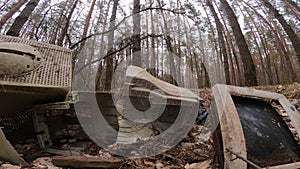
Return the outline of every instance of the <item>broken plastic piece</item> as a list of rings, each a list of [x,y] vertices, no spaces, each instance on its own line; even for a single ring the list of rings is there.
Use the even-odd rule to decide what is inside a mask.
[[[1,148],[0,155],[0,159],[3,160],[7,161],[13,164],[20,164],[24,166],[28,165],[27,164],[25,161],[17,152],[9,142],[6,138],[1,128],[0,129],[0,142]]]

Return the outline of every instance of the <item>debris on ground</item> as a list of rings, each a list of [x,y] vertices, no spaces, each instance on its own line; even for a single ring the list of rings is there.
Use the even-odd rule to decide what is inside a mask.
[[[87,156],[58,156],[52,157],[52,163],[57,166],[63,167],[67,167],[86,168],[119,168],[124,161],[124,159],[123,158],[113,157],[109,158],[97,156],[89,156],[85,155]]]
[[[21,166],[9,164],[2,164],[0,167],[0,169],[21,169]]]
[[[74,166],[72,159],[78,162],[79,161],[81,165],[87,165],[87,161],[94,160],[97,164],[105,162],[103,159],[107,159],[112,160],[110,165],[113,165],[117,168],[155,168],[159,169],[176,168],[219,168],[214,159],[215,154],[214,145],[210,133],[206,134],[202,133],[204,128],[202,125],[195,125],[188,135],[181,143],[162,154],[150,157],[140,159],[119,157],[109,153],[90,141],[84,141],[76,140],[76,145],[85,144],[78,149],[72,148],[75,147],[68,141],[50,148],[48,152],[39,148],[38,145],[33,142],[21,142],[13,145],[20,155],[30,163],[30,168],[38,169],[39,168],[55,169],[66,168]],[[262,86],[256,87],[256,89],[274,92],[277,92],[286,96],[290,102],[300,99],[300,83],[295,83],[291,85]],[[271,103],[287,123],[293,133],[297,134],[290,121],[287,114],[277,102],[268,101]],[[203,105],[208,111],[211,98],[211,89],[201,89],[199,95],[204,100]],[[21,167],[16,165],[12,165],[3,161],[0,161],[0,169],[20,169]],[[74,152],[78,152],[71,154],[74,156],[54,156],[60,153],[66,153],[70,148]],[[59,167],[64,160],[69,163],[65,163],[64,167]]]
[[[32,169],[61,169],[61,168],[56,166],[52,163],[52,159],[49,157],[41,157],[43,158],[39,158],[35,160],[34,160],[31,166]]]
[[[213,162],[210,160],[206,160],[208,161],[205,161],[198,163],[187,164],[185,165],[185,169],[194,169],[198,168],[199,169],[206,168],[206,169],[210,168],[210,164]]]

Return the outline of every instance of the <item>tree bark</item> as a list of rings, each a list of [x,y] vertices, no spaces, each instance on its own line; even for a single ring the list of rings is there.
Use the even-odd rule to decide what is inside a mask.
[[[292,2],[291,4],[288,0],[283,0],[283,1],[287,7],[287,9],[288,7],[291,11],[295,16],[295,18],[296,16],[299,21],[300,19],[300,7],[298,7],[296,3],[293,5],[292,3],[295,3],[292,1],[290,2]]]
[[[68,32],[69,24],[70,26],[70,21],[77,5],[79,1],[80,0],[75,0],[75,2],[74,2],[70,11],[66,20],[66,23],[61,32],[60,36],[58,40],[57,45],[62,46],[63,46],[63,42]]]
[[[12,9],[8,11],[9,12],[5,14],[0,21],[0,30],[6,22],[22,7],[28,0],[19,0],[12,8]]]
[[[295,51],[297,59],[298,59],[298,63],[300,66],[300,39],[292,28],[285,20],[283,17],[275,7],[267,0],[261,0],[264,4],[270,11],[279,22],[287,34],[292,43],[292,45]]]
[[[11,0],[7,0],[0,6],[0,10],[2,10],[2,8],[4,8],[10,1]]]
[[[7,32],[6,35],[17,36],[19,36],[21,30],[24,25],[35,8],[38,4],[40,0],[30,0],[32,1],[28,2],[26,6],[18,16],[15,20],[13,24]]]
[[[286,2],[287,2],[291,5],[300,13],[300,7],[296,4],[297,3],[291,0],[282,0]]]
[[[106,58],[106,76],[105,89],[107,90],[111,90],[111,84],[114,67],[113,69],[113,63],[114,55],[113,55]],[[109,30],[112,30],[115,26],[115,21],[116,17],[117,9],[119,2],[119,0],[114,0],[114,3],[112,12],[110,20],[110,23]],[[107,54],[108,54],[114,51],[114,45],[113,47],[114,39],[114,31],[111,31],[108,36],[108,41],[107,46],[108,44],[108,50]]]
[[[156,55],[155,54],[155,38],[153,37],[151,37],[151,41],[150,54],[150,68],[155,68]],[[155,33],[154,22],[153,12],[154,11],[150,10],[150,15],[151,29],[151,33],[153,34]],[[153,0],[150,0],[150,6],[151,8],[153,4]],[[157,73],[156,75],[154,71],[149,73],[154,74],[155,74],[156,77],[157,75]]]
[[[140,0],[134,0],[133,15],[134,13],[133,20],[133,29],[132,46],[132,50],[133,56],[132,65],[138,66],[140,67],[142,66],[141,49],[141,42],[140,37],[141,27],[140,20],[141,20],[139,12],[140,10]]]
[[[163,11],[161,11],[161,13],[163,20],[164,23],[163,24],[164,27],[161,29],[165,29],[165,33],[164,38],[166,43],[166,47],[168,52],[168,58],[165,60],[168,60],[170,68],[170,72],[171,76],[176,77],[178,72],[176,71],[175,64],[175,60],[173,56],[174,52],[172,45],[172,39],[170,35],[170,30],[168,25],[166,21],[166,18]],[[158,0],[157,1],[158,5],[161,9],[162,7],[162,5],[160,1]],[[159,50],[157,47],[157,61],[159,57]],[[157,46],[159,46],[159,41],[157,37]],[[173,78],[173,84],[175,84],[175,78]],[[157,25],[157,31],[158,29],[158,23]],[[165,67],[167,67],[166,65]]]
[[[245,19],[245,21],[254,39],[254,43],[257,49],[255,50],[259,53],[258,54],[257,58],[258,57],[260,61],[260,66],[262,77],[262,80],[257,82],[266,85],[267,83],[266,77],[265,74],[266,70],[263,59],[263,55],[261,51],[261,49],[259,45],[258,40],[261,39],[263,34],[262,33],[258,36],[261,38],[258,38],[255,32],[255,31],[260,32],[254,19],[253,20],[253,15],[250,14],[249,10],[248,10],[245,8],[242,9],[239,5],[239,8],[244,18],[249,18],[251,21],[253,25],[253,27],[250,23],[248,19]],[[245,12],[249,15],[246,16],[243,11],[247,11]],[[266,57],[269,57],[266,52]],[[261,81],[264,80],[264,83]],[[255,28],[255,30],[253,29]],[[255,51],[254,53],[256,53]],[[255,55],[254,56],[255,58]]]
[[[91,18],[94,8],[96,0],[93,0],[91,5],[90,8],[89,12],[87,16],[85,24],[83,29],[82,38],[84,38],[88,35],[87,34],[90,24]],[[85,44],[85,41],[83,41],[80,46],[80,50]]]
[[[49,43],[51,44],[55,44],[57,40],[57,36],[59,31],[60,25],[62,25],[62,24],[64,20],[64,14],[66,10],[68,5],[67,6],[67,1],[64,2],[64,7],[60,9],[61,11],[60,10],[60,15],[58,20],[58,24],[54,29],[50,38],[50,39]]]
[[[101,80],[103,76],[101,75],[105,75],[106,77],[106,70],[102,67],[104,62],[100,61],[99,62],[98,67],[96,75],[96,90],[100,90],[101,84],[104,90],[105,86],[105,84],[102,84],[100,80]],[[104,16],[102,27],[102,32],[104,32],[105,31],[108,19],[108,15],[111,3],[111,0],[109,0],[107,4],[107,5]],[[104,38],[104,34],[101,35],[100,46],[100,57],[103,57],[104,55],[105,49]],[[102,14],[100,12],[99,14],[99,21]],[[97,23],[100,24],[100,22]]]
[[[219,45],[221,50],[221,56],[223,56],[223,60],[225,76],[226,84],[230,84],[230,77],[229,68],[228,57],[225,42],[223,34],[223,27],[215,10],[212,4],[211,0],[207,0],[207,4],[210,9],[211,12],[213,16],[216,23],[217,30],[218,34]]]
[[[254,63],[252,58],[247,44],[244,36],[242,33],[241,29],[236,16],[226,0],[220,0],[221,3],[224,8],[226,13],[231,27],[233,31],[234,36],[236,40],[237,45],[239,49],[240,55],[243,63],[245,80],[245,85],[248,86],[255,86],[257,85],[256,72]]]

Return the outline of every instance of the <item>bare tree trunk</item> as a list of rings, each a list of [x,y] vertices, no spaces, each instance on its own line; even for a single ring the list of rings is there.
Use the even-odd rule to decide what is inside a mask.
[[[74,2],[70,11],[66,20],[66,23],[61,32],[60,36],[58,40],[57,45],[62,46],[63,46],[63,42],[68,32],[69,27],[70,23],[70,21],[77,5],[79,1],[80,0],[75,0],[75,2]]]
[[[285,73],[288,75],[283,77],[286,78],[290,77],[290,79],[295,79],[295,72],[293,71],[293,67],[291,62],[289,49],[286,43],[286,38],[284,38],[281,31],[278,27],[277,25],[269,15],[267,15],[270,21],[269,23],[265,18],[265,16],[263,16],[259,13],[258,13],[256,9],[254,8],[248,3],[243,0],[242,1],[243,3],[247,5],[247,7],[251,8],[254,13],[263,21],[273,33],[273,37],[276,39],[275,42],[277,46],[277,48],[275,49],[279,50],[279,56],[282,58],[284,58],[284,61],[288,64],[283,64],[280,66],[285,66],[286,68],[281,71],[287,71],[291,73]],[[272,49],[268,50],[271,52]],[[267,11],[263,11],[266,13],[267,13]],[[281,81],[282,82],[285,80]]]
[[[30,2],[28,2],[26,6],[18,16],[15,20],[13,24],[7,32],[6,34],[8,35],[15,36],[19,36],[21,30],[24,25],[35,8],[38,4],[40,0],[30,0]]]
[[[248,28],[250,28],[250,31],[254,39],[254,43],[257,49],[260,61],[260,65],[261,69],[262,78],[264,81],[263,85],[264,84],[267,84],[266,79],[265,73],[266,69],[263,61],[263,55],[261,51],[261,49],[258,42],[258,39],[259,39],[263,38],[261,37],[262,35],[258,36],[261,38],[258,38],[256,34],[254,29],[252,28],[254,27],[258,33],[259,31],[259,30],[252,16],[247,9],[243,8],[244,10],[239,6],[238,6],[244,17],[245,18],[247,18],[246,17],[250,19],[253,24],[253,26],[250,24],[249,20],[245,19],[246,24],[247,24]],[[247,16],[245,15],[243,11],[247,11],[245,12],[249,15]],[[268,57],[267,54],[266,57]]]
[[[8,13],[5,14],[0,21],[0,30],[6,22],[22,7],[27,1],[28,3],[28,0],[20,0],[12,7],[13,8],[9,10]]]
[[[266,59],[266,72],[268,79],[268,84],[271,85],[272,85],[274,81],[273,79],[271,67],[271,61],[270,57],[271,57],[268,51],[268,49],[265,42],[266,41],[265,37],[262,36],[260,37],[262,46],[263,47]]]
[[[132,65],[133,65],[137,66],[142,67],[142,63],[141,48],[141,41],[140,37],[141,27],[140,20],[141,20],[139,12],[140,10],[140,0],[134,0],[133,13],[134,14],[133,19],[133,31],[132,44],[132,48],[133,58]]]
[[[91,5],[90,8],[89,12],[87,16],[83,30],[82,37],[80,38],[84,38],[88,35],[87,34],[89,27],[91,19],[91,18],[94,8],[96,0],[93,0]],[[85,41],[83,41],[80,46],[79,48],[81,49],[85,44]]]
[[[179,62],[177,63],[177,67],[181,70],[181,59],[182,61],[181,56],[182,58],[181,53],[181,25],[180,14],[178,13],[177,16],[177,39],[178,37],[177,42],[177,55],[179,59]],[[181,82],[183,82],[182,74],[180,70],[179,72],[178,70],[177,79],[178,80],[177,83],[179,84],[185,84]],[[179,11],[180,9],[180,5],[181,7],[179,0],[177,0],[177,10]]]
[[[106,76],[105,89],[107,90],[111,90],[111,84],[113,72],[113,61],[114,57],[112,55],[106,58]],[[109,30],[113,29],[115,26],[115,22],[117,9],[119,2],[119,0],[114,0],[114,3],[112,13],[110,20],[110,25]],[[114,31],[111,31],[108,36],[108,50],[107,54],[108,54],[114,51],[113,42],[114,44]]]
[[[220,13],[220,17],[223,23],[225,30],[224,34],[225,34],[227,45],[228,56],[230,64],[231,74],[231,84],[237,85],[241,85],[242,83],[243,78],[241,78],[241,71],[239,62],[236,62],[236,66],[237,68],[235,69],[233,60],[236,56],[236,51],[234,46],[232,42],[232,39],[224,18],[222,14]],[[220,12],[220,9],[217,6],[218,10],[216,10]]]
[[[239,49],[240,55],[243,63],[245,80],[245,85],[248,86],[255,86],[257,85],[256,72],[254,63],[252,58],[247,44],[244,36],[242,33],[241,29],[236,16],[226,0],[220,0],[221,3],[224,8],[228,18],[229,18],[229,22],[233,31],[234,36],[236,40],[237,45]]]
[[[62,24],[64,20],[64,13],[66,10],[68,5],[67,4],[67,0],[64,4],[64,8],[61,9],[60,15],[58,20],[58,24],[54,29],[54,31],[53,31],[51,36],[50,39],[49,43],[51,44],[55,44],[57,39],[58,32],[61,25],[64,25]]]
[[[195,68],[196,68],[197,82],[198,88],[200,88],[201,84],[200,69],[198,64],[199,62],[199,56],[194,52],[193,54],[194,58]]]
[[[297,18],[299,21],[300,19],[300,7],[297,6],[297,4],[293,4],[295,5],[291,4],[294,3],[293,1],[289,0],[283,0],[283,1],[285,4]],[[288,2],[289,1],[293,2],[292,3]]]
[[[210,18],[206,9],[202,1],[200,1],[204,10],[206,16],[208,20],[208,24],[210,28],[212,34],[212,38],[209,38],[213,40],[212,43],[213,41],[214,47],[216,52],[218,53],[217,43],[217,41],[216,36],[214,31],[215,29],[212,24]],[[222,59],[219,54],[218,55],[218,56],[220,59],[221,61]]]
[[[167,24],[165,16],[163,11],[161,11],[162,16],[164,24],[165,38],[164,36],[166,43],[166,47],[168,52],[168,56],[170,56],[166,59],[169,61],[170,69],[170,74],[174,77],[177,77],[177,74],[175,66],[175,60],[173,56],[174,52],[171,41],[172,41],[170,34],[170,30],[168,25]],[[162,7],[161,2],[158,0],[157,0],[159,7]],[[174,78],[173,79],[173,84],[175,84],[176,83]],[[157,59],[158,57],[158,49],[157,51]],[[157,46],[158,44],[158,39],[157,41]]]
[[[212,4],[211,0],[207,0],[207,4],[210,9],[216,23],[217,30],[218,34],[219,45],[221,50],[221,56],[223,56],[223,60],[225,76],[226,84],[230,84],[230,75],[229,70],[228,57],[225,42],[223,34],[223,27],[215,10]]]
[[[209,77],[208,72],[203,62],[201,62],[201,66],[204,72],[204,77],[205,81],[204,79],[205,83],[205,86],[203,87],[211,87],[211,83]]]
[[[155,68],[156,55],[155,54],[155,37],[151,37],[151,42],[150,57],[150,68]],[[153,12],[154,11],[150,10],[150,14],[151,28],[151,33],[153,34],[155,33],[154,22]],[[152,7],[153,1],[154,0],[150,0],[150,7]],[[156,72],[149,72],[153,74]]]
[[[284,78],[283,83],[287,83],[292,82],[296,80],[296,76],[292,62],[291,55],[291,53],[288,46],[286,42],[287,38],[282,34],[281,30],[274,21],[273,21],[271,17],[270,20],[273,26],[275,31],[276,31],[276,35],[274,36],[278,36],[275,38],[279,40],[277,41],[275,41],[280,54],[279,55],[281,59],[283,64],[281,64],[282,68],[283,68],[281,72],[283,73],[283,74],[282,78],[283,80]],[[269,49],[272,50],[274,49]],[[282,72],[286,72],[284,73]]]
[[[34,22],[30,32],[29,33],[29,39],[33,39],[35,35],[39,30],[38,31],[39,27],[38,24],[40,21],[40,25],[42,23],[44,18],[48,11],[43,15],[41,15],[44,10],[46,9],[49,4],[48,1],[44,1],[41,6],[41,8],[37,9],[36,13],[34,14],[35,16]],[[25,27],[23,34],[24,34],[23,37],[21,33],[21,35],[23,38],[26,32],[27,28]],[[27,27],[29,24],[28,22]],[[42,21],[41,19],[42,17]]]
[[[144,56],[147,56],[143,59],[145,59],[145,64],[148,69],[149,66],[151,61],[150,52],[149,53],[150,47],[149,38],[147,38],[146,41],[146,46],[145,51],[146,49],[146,55]],[[149,23],[148,25],[149,21],[149,12],[147,9],[146,14],[146,22],[145,20],[146,28],[146,34],[149,34]],[[147,1],[145,1],[145,6],[148,6]]]
[[[292,6],[298,11],[299,14],[300,12],[300,7],[296,4],[297,3],[292,0],[282,0],[286,2],[287,2]]]
[[[300,65],[300,39],[292,28],[285,20],[283,17],[273,5],[267,0],[261,0],[268,9],[272,12],[274,16],[279,22],[287,34],[292,43],[293,48],[294,48],[299,65]]]
[[[98,67],[96,75],[96,90],[100,90],[100,86],[102,85],[100,81],[103,73],[104,72],[107,70],[103,70],[102,65],[102,61],[100,61],[98,65]],[[104,32],[106,28],[108,17],[108,13],[110,8],[111,0],[109,0],[107,6],[104,17],[104,19],[102,27],[102,32]],[[99,56],[103,56],[105,50],[104,45],[104,34],[101,35],[100,46],[100,53],[101,55]],[[100,18],[101,16],[101,12],[98,17]],[[104,89],[105,87],[105,83],[103,87]],[[105,74],[106,76],[106,73]]]
[[[0,6],[0,10],[2,10],[2,8],[3,8],[12,0],[7,0]]]

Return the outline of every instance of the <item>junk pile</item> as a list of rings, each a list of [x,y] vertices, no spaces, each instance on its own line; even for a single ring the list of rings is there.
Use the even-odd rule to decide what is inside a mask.
[[[136,167],[154,167],[159,168],[175,166],[189,168],[260,168],[264,167],[275,168],[300,168],[299,136],[300,132],[300,114],[297,110],[299,101],[292,104],[281,94],[246,88],[222,85],[215,85],[212,89],[212,101],[208,113],[203,107],[203,100],[196,94],[187,89],[178,87],[157,79],[143,69],[133,66],[129,66],[126,72],[125,81],[120,99],[116,101],[114,97],[114,92],[71,91],[72,71],[72,51],[52,45],[8,36],[0,35],[0,143],[1,147],[0,156],[0,166],[3,160],[14,164],[29,165],[24,159],[15,149],[30,149],[19,144],[20,141],[31,139],[30,143],[34,148],[36,141],[40,149],[46,156],[59,155],[51,158],[54,165],[68,167]],[[178,125],[192,130],[179,144],[169,150],[157,156],[140,159],[125,158],[112,155],[106,151],[94,145],[91,141],[100,140],[109,148],[120,152],[131,150],[131,146],[125,150],[119,149],[119,145],[132,145],[137,143],[146,142],[154,136],[159,136],[173,126],[180,118],[182,109],[189,113],[188,122],[184,120],[179,121]],[[279,105],[286,115],[284,119],[272,105],[264,100],[271,100]],[[142,149],[135,149],[134,153],[139,155],[148,152]],[[101,133],[100,127],[111,129],[113,132]],[[191,124],[190,119],[201,125],[184,125]],[[99,124],[98,117],[101,117],[105,125]],[[153,148],[158,147],[157,142],[151,142]],[[48,164],[50,159],[39,159]],[[202,132],[203,128],[214,133]],[[58,144],[66,149],[57,149]],[[98,156],[83,155],[81,154],[93,154]],[[174,134],[173,138],[182,137]],[[31,165],[43,165],[34,163]],[[205,119],[204,128],[202,125]]]

